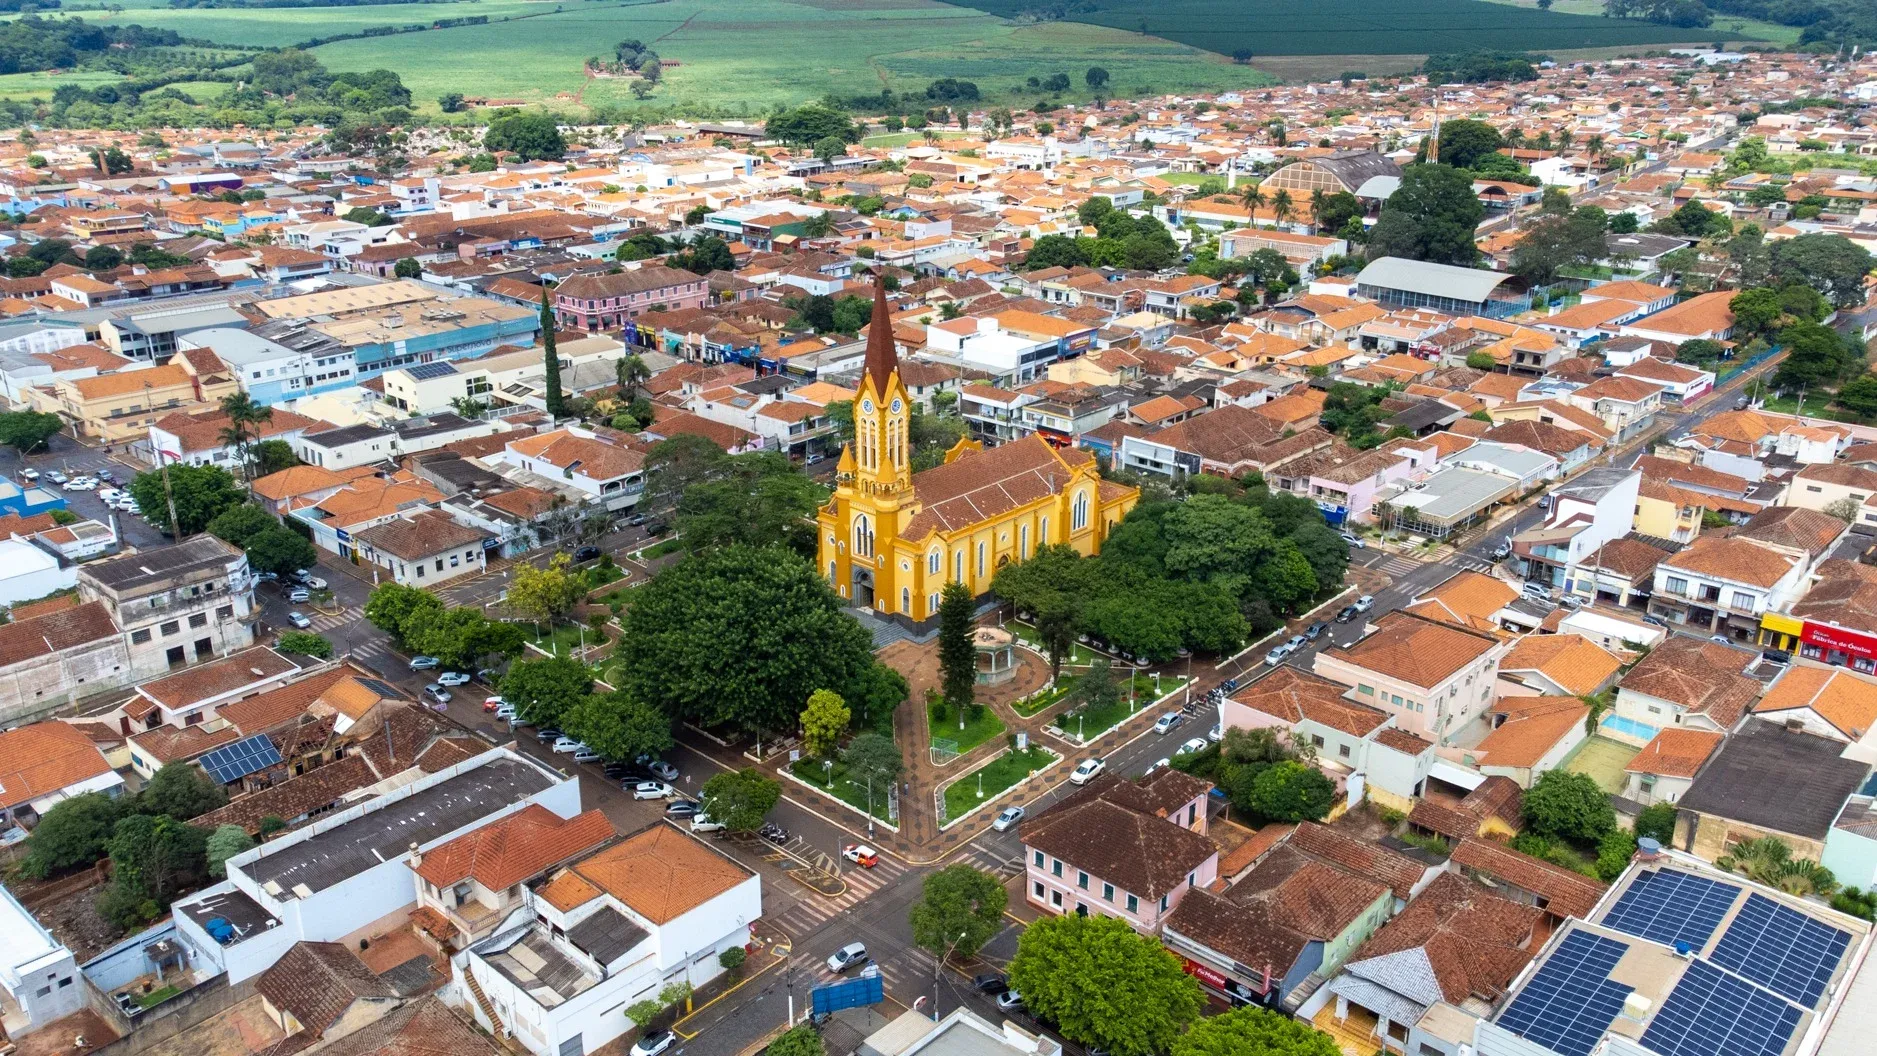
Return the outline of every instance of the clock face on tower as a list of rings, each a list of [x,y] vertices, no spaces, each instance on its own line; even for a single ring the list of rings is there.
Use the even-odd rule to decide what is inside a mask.
[[[890,409],[893,414],[897,415],[902,413],[903,405],[901,399],[895,398],[892,403]]]
[[[861,406],[862,413],[867,414],[873,413],[874,407],[870,399],[863,399]]]

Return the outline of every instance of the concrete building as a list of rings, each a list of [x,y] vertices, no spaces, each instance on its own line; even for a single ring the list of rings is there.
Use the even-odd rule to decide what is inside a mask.
[[[1491,706],[1499,662],[1508,645],[1493,636],[1403,612],[1384,615],[1367,635],[1349,647],[1332,646],[1316,654],[1314,669],[1317,674],[1354,689],[1354,700],[1391,714],[1402,729],[1440,745],[1451,744]]]
[[[86,983],[78,971],[72,951],[57,940],[8,890],[0,886],[0,990],[4,991],[5,1001],[0,1003],[0,1025],[8,1038],[23,1036],[86,1007]]]
[[[243,551],[211,536],[200,535],[177,544],[87,564],[79,573],[77,585],[81,600],[102,602],[127,643],[130,676],[138,681],[252,646],[260,613],[253,599],[254,580]]]

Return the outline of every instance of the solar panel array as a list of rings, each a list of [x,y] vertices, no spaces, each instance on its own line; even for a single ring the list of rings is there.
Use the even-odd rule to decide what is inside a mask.
[[[1815,1007],[1850,942],[1849,934],[1756,893],[1749,896],[1711,955],[1713,962],[1808,1007]]]
[[[1741,891],[1740,887],[1673,870],[1640,873],[1602,921],[1605,926],[1669,946],[1683,941],[1696,951],[1704,947]]]
[[[1588,1056],[1615,1019],[1633,988],[1609,980],[1609,973],[1629,949],[1623,942],[1576,929],[1563,940],[1497,1021],[1498,1026],[1565,1056]]]
[[[377,679],[358,676],[355,680],[362,686],[372,691],[382,698],[389,699],[400,699],[401,693],[387,683]]]
[[[257,734],[207,753],[199,759],[199,765],[219,783],[228,784],[282,762],[282,758],[272,741],[264,734]]]
[[[431,362],[411,365],[405,368],[408,374],[416,380],[430,380],[450,376],[458,373],[455,367],[447,362]]]
[[[1641,1037],[1642,1044],[1663,1056],[1778,1056],[1784,1050],[1803,1014],[1803,1010],[1769,993],[1733,977],[1698,959],[1690,964]]]

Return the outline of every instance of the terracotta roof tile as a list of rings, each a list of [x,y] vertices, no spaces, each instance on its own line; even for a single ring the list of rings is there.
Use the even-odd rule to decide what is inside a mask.
[[[613,835],[613,827],[601,811],[594,808],[567,820],[538,804],[531,804],[520,811],[484,825],[426,851],[414,871],[430,884],[442,889],[471,878],[492,891],[502,891],[568,859],[595,848]]]
[[[1499,663],[1501,673],[1531,670],[1538,672],[1567,692],[1576,695],[1585,695],[1597,692],[1620,671],[1622,660],[1578,634],[1532,634],[1519,639]]]
[[[1723,729],[1730,729],[1760,693],[1762,685],[1743,673],[1755,657],[1754,653],[1690,635],[1672,635],[1621,678],[1618,689],[1645,694],[1680,706],[1692,713],[1705,715]]]
[[[1472,749],[1478,765],[1494,767],[1532,768],[1574,730],[1581,729],[1589,708],[1574,696],[1539,696],[1535,697],[1504,697],[1493,710],[1506,718]]]
[[[1408,950],[1422,950],[1446,1001],[1459,1006],[1472,998],[1493,1002],[1504,996],[1513,980],[1539,949],[1535,937],[1544,911],[1494,896],[1486,887],[1458,873],[1443,873],[1419,897],[1356,950],[1346,967],[1360,976],[1360,962]]]
[[[1877,684],[1844,670],[1802,666],[1795,666],[1784,672],[1753,707],[1754,714],[1764,714],[1809,709],[1850,741],[1861,740],[1877,723]]]
[[[1404,612],[1383,615],[1370,633],[1349,647],[1333,646],[1325,653],[1362,669],[1370,670],[1425,688],[1432,688],[1490,652],[1498,643],[1492,637]]]
[[[1660,731],[1625,768],[1626,772],[1692,779],[1713,752],[1725,738],[1724,733],[1671,727]]]
[[[1231,695],[1232,701],[1294,725],[1306,719],[1357,737],[1365,737],[1388,722],[1389,716],[1381,710],[1344,699],[1349,687],[1292,666],[1278,667]]]
[[[657,824],[570,867],[589,883],[627,905],[655,924],[664,925],[747,880],[753,874],[729,859],[715,853],[669,824]]]
[[[1127,891],[1153,900],[1184,884],[1187,875],[1219,851],[1209,838],[1127,803],[1134,786],[1111,776],[1092,782],[1021,824],[1021,842],[1079,866]]]
[[[1538,895],[1546,904],[1544,908],[1558,916],[1586,917],[1594,908],[1608,886],[1598,880],[1525,854],[1490,840],[1470,838],[1461,841],[1454,849],[1451,861],[1468,869],[1475,870]]]
[[[110,772],[111,768],[91,738],[71,724],[46,720],[0,732],[0,805],[10,809]]]

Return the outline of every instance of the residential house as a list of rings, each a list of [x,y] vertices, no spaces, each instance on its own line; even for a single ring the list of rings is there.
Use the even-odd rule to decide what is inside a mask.
[[[1500,897],[1544,910],[1557,924],[1572,918],[1587,918],[1594,912],[1606,889],[1606,885],[1581,873],[1523,853],[1501,842],[1474,837],[1462,840],[1453,848],[1449,865],[1470,878],[1488,886]]]
[[[47,715],[55,709],[74,700],[124,687],[132,680],[128,642],[111,618],[109,607],[95,599],[33,615],[18,610],[0,629],[0,723],[16,724]]]
[[[463,949],[485,938],[525,900],[524,885],[558,867],[594,852],[616,835],[611,822],[596,808],[567,819],[535,803],[518,812],[505,816],[411,858],[420,926],[444,923],[437,938],[453,949]]]
[[[1846,744],[1845,757],[1877,764],[1877,678],[1838,667],[1826,667],[1803,660],[1780,673],[1752,709],[1753,716]]]
[[[1634,802],[1646,805],[1677,802],[1687,791],[1696,776],[1725,738],[1725,734],[1707,730],[1672,727],[1658,732],[1625,767],[1625,780],[1621,795]]]
[[[1289,665],[1280,665],[1229,695],[1220,707],[1223,729],[1275,728],[1308,742],[1316,750],[1316,766],[1333,780],[1346,798],[1357,792],[1381,806],[1406,812],[1421,793],[1435,759],[1432,743],[1399,727],[1385,710],[1351,698],[1357,696],[1348,686]]]
[[[1596,695],[1612,685],[1621,670],[1622,659],[1581,635],[1561,632],[1550,634],[1531,634],[1518,639],[1499,664],[1502,694],[1509,699],[1521,695],[1582,697]]]
[[[30,828],[54,805],[73,796],[99,792],[114,798],[120,795],[124,782],[91,739],[75,725],[61,721],[41,721],[0,732],[0,832]]]
[[[1751,642],[1757,638],[1764,613],[1786,611],[1803,593],[1810,574],[1848,526],[1831,515],[1795,507],[1771,507],[1756,515],[1731,536],[1705,535],[1657,565],[1650,612],[1675,624]]]
[[[1625,536],[1605,543],[1579,562],[1573,582],[1573,590],[1581,598],[1623,607],[1645,608],[1652,593],[1655,567],[1672,552],[1631,536]],[[1644,502],[1641,492],[1646,485],[1639,487],[1638,506]]]
[[[457,982],[478,1025],[538,1056],[576,1056],[598,1050],[633,1027],[621,1009],[656,996],[665,986],[679,982],[700,988],[725,972],[720,959],[725,950],[746,948],[761,910],[761,883],[756,874],[676,828],[657,824],[561,869],[537,888],[521,888],[521,903],[485,938],[454,961]]]
[[[1632,529],[1641,473],[1614,467],[1596,467],[1551,490],[1551,503],[1544,523],[1512,537],[1513,553],[1523,561],[1527,579],[1574,593],[1577,566],[1605,544],[1628,534]]]
[[[590,430],[569,427],[515,439],[503,446],[502,461],[553,483],[557,489],[569,489],[580,495],[583,501],[613,512],[634,506],[643,494],[645,458],[641,452],[604,440]]]
[[[1118,917],[1145,932],[1156,933],[1187,892],[1210,886],[1217,877],[1219,850],[1205,834],[1208,784],[1172,769],[1163,769],[1136,783],[1108,776],[1098,779],[1023,822],[1019,833],[1026,863],[1026,899],[1040,910],[1057,913],[1096,914]]]
[[[614,273],[580,274],[567,279],[554,289],[553,308],[559,325],[586,331],[615,330],[646,312],[703,308],[708,300],[708,287],[704,277],[690,272],[653,264]]]
[[[1492,701],[1492,689],[1506,645],[1493,636],[1403,612],[1385,614],[1362,639],[1349,646],[1334,645],[1316,654],[1315,673],[1355,689],[1355,701],[1373,706],[1393,716],[1400,728],[1437,744],[1449,744],[1485,713]]]
[[[486,568],[486,552],[500,541],[485,530],[456,521],[440,510],[429,509],[399,515],[353,535],[354,550],[367,562],[385,569],[395,582],[409,586],[433,587],[459,577],[480,575]]]
[[[1759,658],[1755,652],[1694,635],[1677,633],[1668,637],[1619,679],[1614,707],[1601,720],[1600,733],[1636,746],[1645,745],[1664,729],[1684,727],[1723,734],[1731,730],[1762,691],[1761,683],[1747,674]]]

